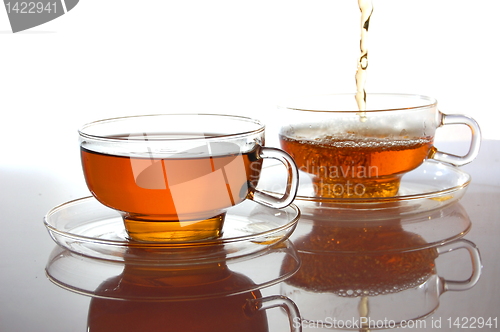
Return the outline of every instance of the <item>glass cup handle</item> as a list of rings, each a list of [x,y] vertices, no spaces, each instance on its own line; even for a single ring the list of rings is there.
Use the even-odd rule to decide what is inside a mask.
[[[471,162],[475,159],[479,152],[481,137],[481,133],[480,128],[477,122],[473,119],[467,116],[458,114],[446,114],[440,113],[441,117],[441,125],[460,124],[467,125],[470,129],[472,134],[471,139],[469,150],[467,154],[463,156],[459,156],[445,153],[440,151],[434,150],[430,158],[440,161],[452,164],[456,166],[461,166]]]
[[[467,240],[463,239],[459,239],[448,244],[438,247],[438,254],[450,252],[459,249],[465,249],[469,252],[472,264],[472,271],[471,275],[467,280],[459,281],[451,280],[447,280],[443,279],[443,287],[441,293],[448,291],[460,291],[467,290],[473,287],[478,281],[480,277],[481,273],[482,265],[481,260],[480,253],[478,249],[475,244]]]
[[[261,204],[274,208],[283,208],[291,204],[295,198],[298,188],[298,181],[299,177],[298,173],[298,169],[292,157],[280,149],[268,147],[260,147],[260,150],[258,154],[260,158],[268,158],[275,159],[284,164],[288,171],[287,182],[285,192],[282,197],[276,197],[253,188],[251,189],[249,198]]]
[[[294,302],[285,296],[277,295],[247,300],[245,307],[245,313],[250,316],[259,311],[279,307],[283,308],[286,312],[289,320],[290,328],[290,332],[302,332],[302,327],[301,320],[298,308]]]

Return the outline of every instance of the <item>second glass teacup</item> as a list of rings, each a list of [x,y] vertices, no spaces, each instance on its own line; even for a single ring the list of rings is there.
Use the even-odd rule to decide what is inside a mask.
[[[226,209],[239,203],[248,198],[270,207],[281,208],[289,205],[294,199],[298,184],[298,171],[291,157],[279,149],[264,147],[265,126],[257,120],[239,116],[204,114],[165,114],[161,115],[134,116],[102,120],[84,125],[79,131],[83,171],[89,190],[103,204],[121,212],[130,239],[142,241],[170,241],[177,242],[208,239],[218,237],[221,233]],[[264,158],[277,159],[285,165],[288,172],[286,190],[282,197],[274,197],[256,189]]]
[[[425,159],[433,159],[459,166],[471,162],[478,154],[480,142],[480,130],[478,124],[472,119],[466,116],[457,114],[442,114],[437,107],[437,101],[430,97],[406,94],[367,94],[367,110],[359,111],[353,94],[333,94],[321,96],[308,97],[291,102],[285,109],[282,118],[287,120],[281,125],[279,136],[281,147],[294,158],[299,169],[312,176],[317,197],[338,198],[353,198],[392,197],[397,194],[402,176],[422,164]],[[462,124],[468,126],[472,132],[469,152],[464,156],[458,156],[438,151],[434,146],[435,129],[448,124]]]

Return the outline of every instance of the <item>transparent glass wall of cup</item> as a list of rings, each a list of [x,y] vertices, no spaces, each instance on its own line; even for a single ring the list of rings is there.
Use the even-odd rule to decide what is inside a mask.
[[[136,116],[101,120],[84,125],[79,131],[83,171],[89,190],[102,204],[121,212],[129,237],[134,240],[145,241],[170,241],[179,242],[205,239],[218,237],[221,233],[226,210],[248,198],[267,206],[280,209],[290,204],[295,196],[298,183],[298,171],[291,157],[279,149],[264,147],[265,126],[257,120],[238,116],[203,114],[165,114],[159,115]],[[276,159],[285,165],[288,173],[286,191],[282,197],[271,196],[256,189],[264,157]]]
[[[359,111],[353,94],[335,94],[322,96],[308,97],[294,101],[282,110],[283,123],[279,129],[280,146],[293,157],[300,170],[312,176],[317,197],[348,198],[391,197],[397,194],[401,177],[406,173],[418,167],[427,159],[433,159],[458,166],[471,162],[478,155],[480,143],[480,128],[474,120],[464,115],[454,114],[443,114],[437,109],[437,100],[425,96],[405,94],[367,94],[367,109],[363,112]],[[465,156],[459,156],[439,151],[434,146],[435,132],[441,125],[460,124],[468,126],[472,132],[469,150]]]

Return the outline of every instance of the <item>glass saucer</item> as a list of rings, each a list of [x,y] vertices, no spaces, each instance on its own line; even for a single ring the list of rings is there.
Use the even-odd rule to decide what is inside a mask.
[[[358,213],[363,210],[370,214],[371,219],[378,213],[383,217],[387,213],[409,214],[441,208],[457,201],[463,197],[471,180],[471,176],[457,167],[430,160],[424,162],[421,166],[403,176],[398,194],[394,197],[376,198],[323,198],[315,196],[311,175],[301,171],[300,176],[299,189],[294,203],[300,208],[302,215],[309,215],[317,212],[317,209],[350,210],[354,210]],[[283,188],[278,184],[286,182],[279,170],[280,164],[266,166],[266,171],[262,173],[259,183],[259,187],[271,194],[277,194],[283,192]]]
[[[248,255],[260,251],[287,239],[295,228],[300,215],[299,209],[293,204],[283,209],[277,209],[269,208],[248,200],[231,208],[227,212],[223,230],[223,234],[220,238],[185,242],[137,242],[128,239],[120,214],[98,202],[94,197],[87,197],[65,203],[50,210],[44,218],[44,223],[52,239],[60,246],[76,253],[96,258],[117,261],[133,261],[148,262],[165,260],[182,264],[187,260],[192,261],[204,261],[217,260],[223,257],[227,259]]]
[[[297,252],[290,241],[285,240],[253,254],[234,258],[208,262],[194,262],[184,261],[182,265],[165,260],[146,263],[137,261],[109,261],[82,255],[56,245],[49,258],[46,267],[46,274],[49,280],[61,288],[80,294],[97,298],[124,300],[149,301],[164,301],[197,300],[235,295],[265,288],[286,280],[298,271],[300,264]],[[149,255],[143,253],[144,258]]]

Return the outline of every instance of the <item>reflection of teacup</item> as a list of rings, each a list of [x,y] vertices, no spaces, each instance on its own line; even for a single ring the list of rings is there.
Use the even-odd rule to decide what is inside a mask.
[[[438,110],[436,100],[424,96],[396,94],[367,94],[367,109],[360,114],[353,95],[347,94],[321,96],[302,100],[290,105],[285,109],[286,113],[283,117],[287,121],[281,127],[279,135],[282,148],[292,156],[301,170],[313,176],[316,194],[320,197],[346,198],[391,197],[397,194],[402,175],[418,167],[425,159],[430,158],[459,166],[472,161],[479,151],[480,139],[480,128],[474,120],[463,115],[445,115]],[[456,156],[438,151],[433,145],[436,128],[449,124],[465,124],[472,130],[472,137],[469,152],[464,156]]]
[[[205,288],[224,290],[224,287],[232,287],[236,284],[240,284],[244,287],[251,287],[252,281],[244,276],[231,272],[224,264],[214,263],[214,264],[188,268],[184,267],[169,268],[136,266],[127,265],[120,276],[106,281],[101,285],[99,291],[103,292],[119,289],[125,298],[142,297],[149,295],[153,297],[163,293],[169,294],[185,292],[195,298],[190,300],[169,301],[117,300],[104,299],[96,297],[91,300],[88,317],[88,329],[95,332],[122,331],[160,331],[166,328],[172,331],[268,331],[267,317],[264,310],[258,310],[266,301],[262,296],[259,290],[234,295],[196,300],[196,293]]]
[[[301,313],[303,323],[309,326],[346,329],[370,329],[395,327],[431,314],[439,306],[439,295],[448,290],[465,290],[474,286],[479,279],[481,268],[479,252],[473,243],[462,239],[456,239],[445,244],[439,241],[428,242],[421,234],[406,230],[406,224],[398,218],[372,222],[363,220],[344,222],[319,218],[315,220],[300,220],[312,227],[308,233],[296,237],[294,243],[299,252],[302,264],[298,272],[282,285],[282,294],[291,298],[298,306]],[[473,269],[470,279],[463,281],[450,281],[438,276],[435,263],[436,258],[441,254],[461,248],[466,249],[470,254]],[[411,224],[419,223],[412,219]]]
[[[128,234],[132,239],[145,241],[194,240],[217,237],[221,232],[226,210],[248,198],[262,204],[276,208],[285,207],[293,201],[297,189],[298,177],[297,170],[291,158],[281,150],[264,147],[264,125],[253,119],[235,116],[200,114],[170,114],[166,115],[137,116],[103,120],[84,125],[80,130],[81,155],[84,174],[89,189],[101,203],[121,212]],[[286,165],[288,182],[285,194],[278,198],[266,194],[256,189],[260,175],[263,158],[274,158]]]
[[[59,286],[92,297],[88,315],[88,331],[234,331],[260,331],[265,332],[269,331],[266,309],[280,307],[287,311],[290,326],[299,319],[298,311],[294,303],[284,296],[274,295],[262,297],[261,288],[274,284],[296,272],[299,265],[293,246],[283,243],[270,248],[264,253],[234,259],[224,260],[224,248],[209,246],[202,246],[186,248],[184,261],[165,259],[152,262],[136,260],[121,262],[96,259],[56,248],[49,259],[46,270],[49,278]],[[287,271],[279,270],[279,263],[264,273],[256,274],[253,264],[261,265],[265,262],[280,262],[285,258],[294,262]],[[131,257],[149,256],[155,248],[148,249],[129,247]],[[214,257],[222,257],[217,260],[199,260],[201,253]],[[300,328],[292,327],[291,330],[297,332]]]

